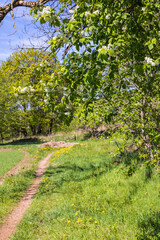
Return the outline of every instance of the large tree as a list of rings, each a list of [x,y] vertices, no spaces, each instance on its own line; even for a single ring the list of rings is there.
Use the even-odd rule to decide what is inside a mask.
[[[56,113],[55,108],[59,104],[62,97],[62,91],[61,87],[56,84],[52,75],[57,74],[59,63],[55,63],[55,62],[50,53],[46,52],[44,53],[41,51],[31,49],[26,51],[20,51],[13,54],[6,62],[2,62],[0,69],[0,82],[2,82],[0,90],[1,94],[0,101],[1,128],[0,129],[1,138],[6,137],[6,133],[11,133],[7,136],[18,135],[26,136],[28,135],[45,134],[50,133],[54,130],[57,125],[61,123]]]
[[[84,1],[74,1],[75,4],[71,11],[71,18],[66,17],[61,24],[61,29],[60,34],[53,38],[50,42],[53,53],[62,47],[67,47],[63,55],[64,61],[61,70],[61,77],[64,81],[66,86],[66,92],[64,102],[73,101],[79,103],[86,103],[86,106],[100,97],[100,95],[119,108],[120,118],[123,123],[123,130],[128,134],[129,132],[139,136],[139,143],[146,153],[143,156],[149,155],[152,161],[156,155],[157,138],[159,140],[159,126],[158,122],[159,116],[159,96],[160,90],[159,85],[160,55],[160,26],[159,22],[160,14],[160,3],[155,0],[145,0],[116,1],[118,0]],[[49,22],[52,25],[56,25],[53,15],[54,10],[45,7],[42,9],[35,9],[35,17],[38,17],[41,23]],[[71,2],[64,1],[64,8]]]

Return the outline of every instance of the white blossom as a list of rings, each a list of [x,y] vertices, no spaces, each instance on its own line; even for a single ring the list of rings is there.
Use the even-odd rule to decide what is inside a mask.
[[[110,14],[106,15],[105,19],[108,20],[110,19]]]
[[[128,29],[127,28],[126,26],[123,26],[122,29],[124,32]]]
[[[107,51],[111,49],[113,45],[109,43],[108,46],[102,46],[102,48],[98,49],[98,52],[101,52],[101,50],[106,50],[104,51],[109,52]]]
[[[44,65],[44,63],[40,63],[40,67],[43,67]]]
[[[109,43],[107,47],[107,51],[112,48],[113,45]]]
[[[85,12],[85,16],[88,17],[92,14],[89,12]]]
[[[30,86],[30,92],[35,92],[35,89],[34,88]]]
[[[21,88],[20,91],[22,93],[28,92],[28,87],[23,87],[25,88]]]
[[[87,50],[84,55],[86,56],[90,55],[90,54]]]
[[[70,20],[70,21],[74,21],[75,19],[73,14]]]
[[[66,112],[64,113],[66,116],[70,115],[70,112]]]
[[[68,11],[72,14],[74,14],[74,10],[70,10]]]
[[[79,7],[80,6],[76,5],[75,10],[76,11]]]
[[[145,61],[148,62],[146,63],[152,65],[150,66],[155,66],[156,64],[153,60],[153,59],[149,57],[145,57]]]
[[[84,36],[85,34],[84,30],[83,29],[80,33],[81,36]]]
[[[98,49],[98,53],[99,52],[102,50],[108,51],[106,50],[108,50],[107,46],[102,46],[102,48]]]
[[[99,10],[97,10],[93,12],[93,14],[98,15],[100,13]]]
[[[57,38],[57,36],[55,36],[54,35],[53,40],[56,40]]]
[[[142,11],[145,11],[145,7],[142,7]]]
[[[50,14],[51,12],[51,8],[48,6],[47,6],[43,8],[42,13],[43,14]]]
[[[46,14],[50,14],[51,12],[51,8],[49,6],[45,6],[47,7],[44,7],[42,11],[38,11],[38,15],[41,15],[39,16]]]
[[[49,92],[49,89],[47,87],[43,90],[47,93]]]

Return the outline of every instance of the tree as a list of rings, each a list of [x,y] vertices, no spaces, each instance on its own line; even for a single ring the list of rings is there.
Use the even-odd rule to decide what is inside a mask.
[[[1,112],[5,113],[7,104],[9,105],[8,110],[11,113],[6,115],[5,116],[6,121],[2,118],[3,123],[5,123],[4,130],[10,132],[9,136],[21,135],[22,136],[51,133],[56,127],[56,125],[61,123],[54,109],[59,103],[62,96],[62,91],[61,87],[56,84],[52,75],[56,75],[59,64],[55,62],[50,53],[46,52],[44,53],[41,51],[30,49],[31,50],[17,52],[12,55],[7,61],[2,63],[0,70],[2,74],[0,79],[3,83],[5,78],[4,90],[1,86],[1,91],[3,90],[0,101],[0,105],[5,104]],[[3,96],[8,96],[8,100],[6,102],[6,98]],[[7,82],[10,83],[8,88]],[[1,123],[1,128],[3,126]],[[2,134],[5,136],[7,134]]]
[[[159,80],[160,60],[159,51],[160,47],[159,22],[160,12],[159,14],[160,3],[156,1],[145,0],[116,1],[91,1],[73,1],[76,5],[71,11],[72,16],[69,20],[68,16],[64,18],[61,27],[61,33],[55,37],[50,41],[52,52],[56,53],[57,49],[66,46],[66,49],[63,55],[64,61],[61,70],[61,77],[64,81],[67,89],[67,93],[64,102],[72,101],[77,104],[85,102],[87,107],[91,102],[97,99],[99,95],[103,95],[106,99],[112,101],[114,105],[119,106],[119,111],[123,126],[128,126],[123,130],[140,136],[139,142],[143,148],[144,156],[151,159],[158,158],[156,154],[157,148],[157,144],[155,139],[159,139],[159,125],[157,122],[159,115],[157,111],[159,108]],[[52,10],[38,12],[36,8],[34,16],[39,18],[42,24],[48,21],[51,25],[55,24],[52,19]],[[70,2],[66,1],[62,3],[65,9]]]

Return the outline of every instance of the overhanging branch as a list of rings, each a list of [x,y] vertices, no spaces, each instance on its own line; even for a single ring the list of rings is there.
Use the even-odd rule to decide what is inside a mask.
[[[19,7],[27,7],[31,8],[37,5],[42,4],[42,5],[45,4],[51,0],[38,0],[35,2],[30,1],[18,0],[14,0],[14,1],[10,3],[3,7],[0,7],[0,22],[2,22],[2,21],[8,13],[12,11],[14,8]]]

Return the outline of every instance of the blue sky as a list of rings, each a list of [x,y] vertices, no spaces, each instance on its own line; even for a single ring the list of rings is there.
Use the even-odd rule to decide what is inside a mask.
[[[14,10],[15,20],[15,27],[16,25],[17,32],[15,32],[15,30],[13,26],[13,22],[12,17],[10,13],[6,16],[0,25],[0,61],[4,61],[15,51],[24,45],[24,46],[31,47],[33,43],[34,44],[38,47],[40,45],[40,41],[42,42],[42,39],[39,41],[37,38],[32,38],[32,35],[35,35],[35,31],[34,26],[31,22],[32,18],[29,14],[30,9],[29,8],[19,7]],[[1,0],[0,6],[3,6],[4,1],[6,0]],[[24,14],[26,15],[22,17],[23,13]]]

